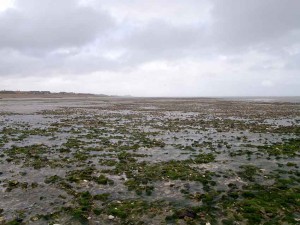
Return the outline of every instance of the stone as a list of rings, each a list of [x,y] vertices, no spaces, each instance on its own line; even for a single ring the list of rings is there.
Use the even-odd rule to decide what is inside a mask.
[[[36,221],[40,218],[37,217],[34,217],[33,216],[32,221]]]
[[[194,219],[196,217],[196,213],[193,211],[188,209],[184,209],[180,211],[177,213],[178,218],[183,219],[186,217],[188,217]]]
[[[109,215],[108,218],[109,220],[113,220],[115,217],[113,215]]]

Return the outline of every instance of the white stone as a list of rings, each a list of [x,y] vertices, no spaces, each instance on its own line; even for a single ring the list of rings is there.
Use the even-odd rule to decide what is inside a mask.
[[[109,215],[108,218],[108,219],[113,220],[115,217],[113,215]]]

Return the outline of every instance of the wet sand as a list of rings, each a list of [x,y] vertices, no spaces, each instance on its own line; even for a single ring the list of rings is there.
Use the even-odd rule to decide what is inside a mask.
[[[300,173],[299,169],[300,143],[300,98],[125,98],[90,97],[88,98],[0,99],[0,224],[207,224],[285,224],[297,224],[300,220],[299,191]]]

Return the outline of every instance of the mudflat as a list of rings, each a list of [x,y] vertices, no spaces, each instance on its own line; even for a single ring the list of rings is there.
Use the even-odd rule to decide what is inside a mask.
[[[300,98],[127,98],[97,97],[81,98],[77,97],[71,98],[0,99],[0,224],[161,224],[300,224],[300,173],[299,169],[300,145]]]

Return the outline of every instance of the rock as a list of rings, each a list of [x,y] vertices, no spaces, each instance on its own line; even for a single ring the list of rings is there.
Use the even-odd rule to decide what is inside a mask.
[[[34,217],[33,216],[32,221],[36,221],[40,218],[37,217]]]
[[[23,222],[23,219],[18,217],[15,219],[16,222],[21,223]]]
[[[189,183],[185,183],[183,186],[188,190],[190,189],[190,184]]]
[[[167,195],[171,193],[171,191],[169,190],[165,190],[164,193],[167,194]]]
[[[109,220],[113,220],[115,217],[113,215],[109,215],[108,218]]]
[[[164,186],[174,187],[175,185],[176,184],[171,182],[167,182],[163,184],[165,185]]]
[[[186,217],[188,217],[194,219],[196,217],[196,213],[194,211],[187,209],[182,209],[184,210],[180,210],[178,213],[178,218],[183,219]]]
[[[211,225],[211,223],[210,222],[206,222],[206,225]]]
[[[20,183],[18,181],[14,180],[13,181],[9,181],[9,186],[16,186]]]

